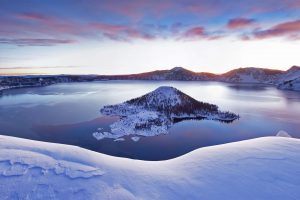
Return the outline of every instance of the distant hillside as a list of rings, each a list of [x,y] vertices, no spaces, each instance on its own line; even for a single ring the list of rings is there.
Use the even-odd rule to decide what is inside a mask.
[[[217,75],[211,73],[207,73],[203,72],[199,73],[194,72],[181,67],[175,67],[169,70],[159,70],[137,74],[123,75],[109,76],[105,76],[105,78],[111,79],[140,80],[173,80],[192,81],[205,81],[212,80],[216,79]]]
[[[278,80],[281,76],[285,74],[285,72],[280,70],[278,70],[259,68],[250,67],[248,68],[241,68],[235,69],[223,74],[218,77],[220,81],[230,82],[239,83],[259,83],[276,84]]]
[[[194,81],[218,81],[232,83],[248,83],[271,84],[281,89],[300,91],[300,67],[296,66],[292,66],[289,70],[285,71],[252,67],[246,68],[240,68],[232,70],[223,74],[216,74],[201,72],[194,72],[181,67],[176,67],[169,70],[159,70],[137,74],[121,75],[54,75],[44,76],[40,75],[28,76],[4,76],[0,77],[0,91],[5,89],[27,87],[45,86],[57,83],[74,82],[84,82],[110,80],[155,80]]]

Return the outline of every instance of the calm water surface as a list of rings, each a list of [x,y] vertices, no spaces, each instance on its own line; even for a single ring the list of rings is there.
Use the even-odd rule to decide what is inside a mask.
[[[75,145],[111,155],[147,160],[157,160],[173,158],[201,147],[237,141],[259,137],[276,135],[278,131],[283,130],[287,132],[293,137],[300,138],[300,92],[282,91],[270,86],[256,85],[239,85],[211,82],[197,82],[119,81],[105,81],[101,82],[60,84],[37,88],[25,88],[6,91],[0,97],[0,134],[45,141]],[[224,111],[228,110],[239,114],[241,118],[229,124],[207,120],[190,120],[177,123],[169,130],[169,134],[151,137],[143,137],[137,142],[132,141],[130,137],[125,137],[125,141],[115,142],[111,139],[97,140],[91,135],[100,127],[109,132],[109,125],[118,118],[102,116],[98,111],[103,105],[119,103],[142,95],[164,85],[176,87],[191,96],[198,100],[216,104]]]

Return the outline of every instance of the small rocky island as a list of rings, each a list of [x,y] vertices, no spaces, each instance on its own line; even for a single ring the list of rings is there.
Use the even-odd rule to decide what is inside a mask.
[[[99,140],[105,138],[113,138],[115,139],[120,138],[126,135],[153,136],[163,134],[167,134],[169,129],[175,122],[188,119],[203,119],[218,120],[224,122],[231,122],[239,118],[239,116],[230,112],[223,112],[219,110],[217,105],[201,102],[196,100],[173,87],[162,86],[151,92],[137,98],[135,98],[120,104],[105,106],[99,111],[103,114],[110,116],[120,116],[119,120],[111,125],[111,132],[96,132],[92,135]]]

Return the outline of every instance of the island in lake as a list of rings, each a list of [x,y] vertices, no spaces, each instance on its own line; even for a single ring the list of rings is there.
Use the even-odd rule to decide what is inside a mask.
[[[155,90],[140,97],[132,99],[123,103],[112,105],[104,106],[100,111],[102,114],[110,116],[118,116],[121,118],[116,122],[111,125],[111,133],[98,131],[93,133],[94,137],[99,140],[105,138],[113,138],[115,139],[120,138],[126,135],[153,136],[163,134],[167,134],[169,129],[175,122],[188,119],[205,119],[216,120],[224,122],[231,122],[239,118],[239,115],[231,112],[224,112],[219,110],[217,105],[198,101],[177,89],[173,87],[161,86]]]

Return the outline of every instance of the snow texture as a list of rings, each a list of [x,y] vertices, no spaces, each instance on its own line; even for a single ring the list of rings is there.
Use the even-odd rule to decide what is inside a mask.
[[[300,199],[300,139],[277,137],[267,137],[202,148],[177,158],[164,161],[143,161],[109,156],[73,146],[34,141],[6,136],[0,136],[0,198],[13,200],[22,199],[106,199],[131,200],[144,199],[168,199],[172,200],[193,199],[228,200],[233,199],[241,199],[245,200],[260,199],[284,200]]]

